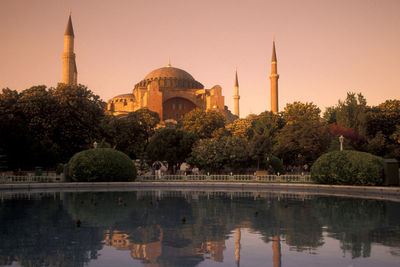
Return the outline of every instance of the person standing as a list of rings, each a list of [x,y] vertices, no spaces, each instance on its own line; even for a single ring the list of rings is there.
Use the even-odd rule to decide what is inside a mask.
[[[155,171],[155,176],[156,180],[161,179],[161,164],[158,160],[154,162],[152,166]]]

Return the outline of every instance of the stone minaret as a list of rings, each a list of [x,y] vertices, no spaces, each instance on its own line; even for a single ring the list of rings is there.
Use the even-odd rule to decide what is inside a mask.
[[[74,33],[71,19],[71,15],[70,13],[64,36],[64,51],[62,55],[63,61],[63,72],[62,83],[70,85],[77,85],[77,70],[75,58],[74,47]]]
[[[271,111],[276,114],[279,110],[278,105],[278,82],[279,76],[277,72],[277,63],[275,47],[275,43],[273,40],[273,46],[271,64],[271,72],[270,76],[271,84]]]
[[[234,115],[238,116],[239,118],[239,100],[240,98],[239,93],[239,89],[238,78],[237,71],[236,69],[235,78],[235,84],[234,86],[235,90],[233,98],[234,100]]]

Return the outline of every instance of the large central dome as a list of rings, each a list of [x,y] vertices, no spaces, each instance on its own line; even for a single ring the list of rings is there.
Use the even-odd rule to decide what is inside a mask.
[[[194,79],[192,75],[185,71],[181,69],[173,67],[169,64],[165,67],[154,70],[148,74],[146,76],[144,79],[135,85],[135,88],[148,86],[151,82],[157,82],[158,84],[163,90],[168,89],[178,88],[183,89],[201,89],[205,87],[202,84]]]
[[[191,75],[187,72],[181,69],[173,67],[164,67],[154,70],[147,75],[146,74],[145,80],[157,79],[170,78],[182,80],[194,80],[193,76]]]

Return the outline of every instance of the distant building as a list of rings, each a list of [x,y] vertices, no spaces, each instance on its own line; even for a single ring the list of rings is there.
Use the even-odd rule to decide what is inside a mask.
[[[111,114],[117,116],[125,115],[142,108],[147,108],[158,113],[161,120],[178,120],[184,115],[194,109],[198,108],[205,111],[212,110],[220,111],[224,116],[229,124],[239,117],[239,87],[237,70],[235,74],[234,95],[234,114],[231,113],[225,105],[221,86],[217,85],[209,89],[204,88],[203,84],[195,80],[192,75],[181,69],[172,67],[169,61],[167,66],[152,71],[142,80],[135,85],[131,93],[124,94],[116,96],[109,100],[107,104],[107,111]],[[69,15],[67,26],[64,35],[64,51],[62,55],[63,62],[62,83],[70,85],[77,85],[77,74],[76,57],[74,51],[74,33],[72,24],[71,15]],[[277,72],[277,64],[275,46],[275,42],[273,42],[273,50],[271,64],[271,72],[270,76],[271,84],[271,111],[275,113],[279,113],[278,104],[278,82],[279,76]]]
[[[170,63],[166,66],[152,71],[142,80],[135,85],[132,94],[124,94],[116,96],[109,100],[107,104],[107,110],[114,115],[120,115],[127,114],[142,108],[147,108],[158,113],[161,120],[170,120],[168,119],[178,120],[184,115],[194,109],[221,111],[228,121],[233,121],[236,117],[227,108],[224,104],[224,99],[221,86],[217,85],[209,89],[205,89],[202,83],[195,80],[191,74],[181,69],[172,67]]]

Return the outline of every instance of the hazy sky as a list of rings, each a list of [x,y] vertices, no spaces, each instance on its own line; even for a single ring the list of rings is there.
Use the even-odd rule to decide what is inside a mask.
[[[222,86],[226,104],[233,112],[234,72],[237,66],[239,76],[241,117],[270,109],[270,63],[273,37],[276,41],[279,79],[279,109],[294,101],[313,102],[323,110],[328,106],[337,104],[338,99],[344,99],[348,91],[361,92],[366,98],[369,105],[376,105],[388,99],[400,99],[400,0],[211,0],[0,0],[0,59],[0,87],[21,90],[37,85],[56,86],[62,77],[63,37],[70,9],[75,33],[75,49],[78,72],[78,82],[87,86],[105,101],[118,94],[131,93],[134,85],[154,69],[166,66],[170,56],[172,66],[186,70],[208,89],[217,84]]]

